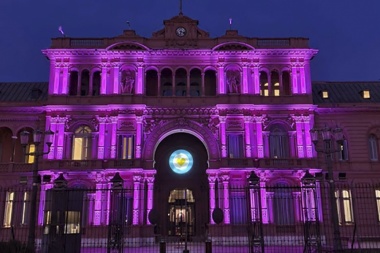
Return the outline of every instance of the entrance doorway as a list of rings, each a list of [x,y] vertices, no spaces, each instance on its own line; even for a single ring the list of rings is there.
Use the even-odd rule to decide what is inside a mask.
[[[168,214],[169,221],[168,228],[169,226],[168,235],[186,237],[193,236],[194,234],[195,206],[195,202],[193,196],[192,191],[187,189],[175,189],[170,192],[169,201],[168,200],[169,210],[169,216]]]
[[[155,183],[154,202],[153,207],[156,211],[159,218],[157,222],[157,230],[160,235],[172,237],[190,236],[192,241],[198,238],[203,238],[206,232],[206,225],[209,221],[209,199],[208,180],[206,172],[208,167],[207,160],[208,158],[206,148],[200,140],[191,134],[183,133],[176,133],[165,137],[158,146],[155,153],[155,168],[157,172],[155,179]]]

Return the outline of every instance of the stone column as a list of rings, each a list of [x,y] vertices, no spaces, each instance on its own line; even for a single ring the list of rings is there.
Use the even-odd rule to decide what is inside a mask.
[[[243,65],[242,78],[242,86],[241,93],[243,94],[247,94],[248,92],[248,83],[249,85],[248,78],[248,63],[244,63]]]
[[[69,78],[70,75],[68,69],[69,69],[69,65],[68,63],[64,63],[62,69],[62,77],[61,90],[61,94],[65,94],[66,95],[68,94]]]
[[[205,96],[205,72],[202,72],[201,75],[201,80],[202,78],[201,83],[202,81],[201,86],[201,95],[199,96]]]
[[[98,159],[103,159],[105,158],[104,153],[105,155],[105,133],[106,127],[107,117],[98,117],[99,127],[99,131],[98,129],[99,134],[98,137],[97,156]]]
[[[133,192],[133,213],[132,224],[135,225],[139,225],[140,213],[140,199],[141,181],[141,176],[139,175],[134,175],[133,178],[134,185]]]
[[[50,129],[54,134],[53,138],[53,142],[50,148],[50,151],[48,155],[47,154],[48,159],[54,159],[56,155],[56,147],[57,143],[56,138],[57,140],[57,135],[56,135],[58,131],[57,130],[57,123],[59,116],[54,117],[48,116],[46,116],[47,126],[48,124],[48,120],[50,123]]]
[[[112,93],[114,94],[118,94],[119,92],[120,81],[119,78],[120,73],[119,68],[119,63],[113,63],[113,89]]]
[[[313,156],[313,144],[311,139],[310,130],[312,129],[314,122],[314,120],[313,115],[309,115],[307,116],[303,116],[304,120],[304,134],[306,150],[306,155],[304,155],[308,158],[312,158]]]
[[[55,64],[54,75],[53,93],[54,94],[59,94],[59,90],[61,85],[60,83],[61,71],[61,64],[56,62]]]
[[[222,156],[223,158],[227,157],[227,153],[226,138],[226,117],[224,116],[219,116],[220,124],[219,123],[220,133],[221,146],[222,152]]]
[[[218,63],[218,94],[226,94],[225,77],[224,64],[222,63]]]
[[[230,203],[229,196],[229,182],[230,176],[228,175],[223,175],[219,178],[221,178],[223,185],[223,206],[224,220],[224,224],[230,224],[230,214],[229,201]]]
[[[101,76],[101,83],[100,94],[103,95],[107,93],[107,82],[109,70],[109,65],[106,63],[102,63]],[[104,60],[103,58],[102,60]]]
[[[116,116],[112,116],[111,118],[110,116],[111,124],[112,124],[111,127],[111,147],[110,158],[114,159],[116,158],[117,148],[117,127],[118,117]]]
[[[245,133],[245,157],[252,157],[252,153],[251,138],[251,127],[252,117],[250,116],[246,116],[244,117]]]
[[[212,216],[213,210],[214,210],[216,206],[215,193],[215,187],[216,175],[214,174],[208,173],[209,190],[209,194],[210,214],[210,224],[215,224],[214,219],[213,221]]]
[[[297,65],[293,62],[291,65],[291,78],[292,88],[293,94],[297,94],[300,93],[299,91],[298,84],[299,86],[298,81],[298,74],[299,76]]]
[[[253,76],[254,94],[259,95],[260,93],[260,80],[259,63],[259,59],[254,59],[253,74]]]
[[[263,136],[262,123],[264,116],[254,116],[253,118],[256,124],[255,123],[256,130],[256,134],[257,152],[257,157],[259,158],[263,158],[264,156],[264,142],[263,144],[264,139]]]
[[[139,62],[138,65],[137,77],[135,83],[135,94],[143,94],[144,88],[144,81],[143,83],[144,77],[143,79],[144,73],[144,64],[143,62]],[[141,60],[143,60],[142,57]]]
[[[143,118],[142,116],[136,116],[136,135],[135,152],[135,158],[141,158],[141,145],[143,130],[142,122]]]
[[[105,181],[104,173],[99,173],[98,171],[95,176],[96,187],[94,203],[94,207],[93,224],[96,226],[101,225],[104,218],[102,220],[102,214],[103,204],[104,198],[103,200],[104,191],[108,192],[109,191],[108,189],[104,189]]]
[[[153,207],[153,203],[154,187],[154,179],[155,181],[154,175],[150,174],[149,174],[145,175],[145,176],[147,184],[147,203],[146,224],[151,224],[148,217],[149,217],[149,214]]]

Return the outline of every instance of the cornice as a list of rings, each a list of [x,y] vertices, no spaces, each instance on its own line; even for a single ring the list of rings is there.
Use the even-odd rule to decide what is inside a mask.
[[[281,57],[303,57],[309,59],[318,53],[318,50],[314,49],[296,49],[298,48],[291,49],[287,48],[285,49],[259,49],[247,51],[214,51],[210,49],[188,49],[184,50],[170,49],[162,49],[146,51],[113,50],[97,49],[51,49],[41,50],[44,54],[54,58],[75,56],[106,57],[126,57],[130,56],[137,57],[156,57],[163,56],[168,57],[172,56],[193,57],[205,56],[212,57],[222,57],[226,56],[231,57],[239,57],[252,58],[261,56],[262,57],[270,56]]]

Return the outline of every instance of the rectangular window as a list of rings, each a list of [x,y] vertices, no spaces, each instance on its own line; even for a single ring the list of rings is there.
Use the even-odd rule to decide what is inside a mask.
[[[120,135],[119,137],[118,154],[118,158],[121,159],[133,159],[134,157],[134,136],[132,135]]]
[[[327,99],[329,96],[328,91],[322,91],[322,98]]]
[[[231,216],[230,218],[231,224],[246,224],[248,220],[247,217],[248,217],[247,210],[247,199],[244,193],[244,191],[239,191],[239,189],[238,189],[231,190],[230,206],[231,208]]]
[[[363,90],[362,93],[363,98],[366,99],[370,99],[370,91],[368,90]]]
[[[87,160],[89,157],[90,150],[89,143],[89,138],[85,137],[74,137],[73,146],[73,150],[72,159],[75,160]]]
[[[335,193],[337,204],[337,210],[338,214],[339,222],[341,225],[346,224],[351,224],[355,221],[353,219],[353,215],[352,200],[351,191],[349,190],[343,189],[345,190],[337,190]]]
[[[6,227],[11,227],[12,218],[14,201],[15,193],[10,191],[6,192],[6,200],[5,204],[4,215],[3,226]]]
[[[30,197],[30,193],[28,192],[24,192],[23,197],[22,215],[21,224],[24,225],[28,224],[29,213]]]
[[[380,223],[380,190],[376,190],[375,192],[376,196],[377,212],[378,220]]]
[[[228,146],[229,158],[243,158],[244,156],[243,138],[243,134],[238,133],[234,134],[236,133],[232,134],[229,134],[228,137]]]
[[[369,143],[370,159],[372,161],[378,161],[378,149],[377,145],[378,141],[376,136],[375,135],[371,135],[369,138]]]
[[[35,145],[33,144],[28,144],[26,152],[29,154],[33,153],[37,150],[35,150]],[[34,155],[27,155],[26,158],[26,163],[32,164],[34,161]]]

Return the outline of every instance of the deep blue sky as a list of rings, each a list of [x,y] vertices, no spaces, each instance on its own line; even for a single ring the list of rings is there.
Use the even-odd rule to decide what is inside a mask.
[[[252,37],[309,37],[311,46],[319,50],[319,54],[312,60],[312,79],[320,81],[373,81],[380,80],[380,0],[183,0],[183,14],[200,21],[199,27],[209,32],[212,37],[221,36],[229,26],[228,18],[233,18],[233,29],[237,29],[241,35]],[[162,21],[178,14],[179,0],[15,0],[0,0],[0,82],[48,81],[49,65],[41,50],[50,47],[50,38],[60,36],[58,28],[61,24],[67,36],[74,37],[111,37],[119,35],[127,26],[126,21],[130,21],[132,27],[141,36],[150,37],[152,33],[164,27]]]

